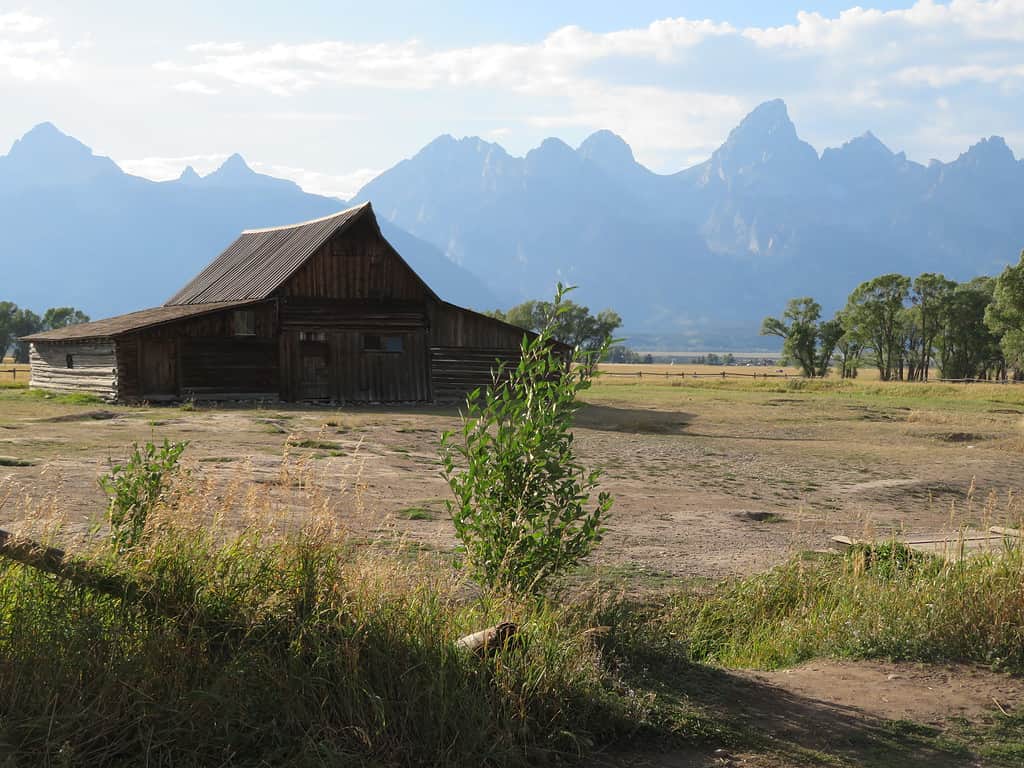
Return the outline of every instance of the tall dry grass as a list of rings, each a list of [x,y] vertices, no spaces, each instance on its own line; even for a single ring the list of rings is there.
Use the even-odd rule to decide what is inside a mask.
[[[683,638],[692,659],[724,665],[769,668],[790,666],[816,657],[908,659],[922,661],[961,661],[982,663],[1024,674],[1024,540],[1011,535],[982,553],[967,556],[955,541],[943,556],[924,555],[889,539],[854,548],[845,555],[802,555],[769,572],[718,586],[710,594],[680,593],[668,600],[662,620]],[[950,509],[950,528],[970,519],[984,529],[990,524],[1021,527],[1024,508],[1020,494],[988,495],[976,500],[973,486],[961,504]]]
[[[102,594],[0,559],[0,764],[117,766],[414,765],[530,765],[558,756],[576,756],[645,722],[648,705],[620,683],[587,629],[599,620],[595,603],[516,602],[473,592],[456,572],[420,558],[397,557],[392,548],[354,545],[341,522],[359,500],[358,468],[344,487],[325,493],[307,455],[289,448],[277,477],[256,482],[243,470],[223,484],[194,472],[180,474],[163,501],[148,518],[141,543],[116,557],[102,528],[78,544],[75,551],[99,572],[116,576],[150,597],[144,602]],[[457,649],[456,638],[504,619],[520,624],[519,642],[490,659]],[[54,503],[8,490],[7,502],[20,507],[21,529],[39,535],[56,535]],[[245,513],[241,526],[226,524],[240,507]],[[294,497],[297,488],[301,509],[280,500]],[[283,485],[294,493],[274,494]]]

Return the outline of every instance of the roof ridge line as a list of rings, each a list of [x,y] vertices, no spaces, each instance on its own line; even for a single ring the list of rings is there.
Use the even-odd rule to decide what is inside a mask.
[[[301,222],[273,227],[242,230],[241,234],[252,234],[288,230],[328,220],[370,205],[369,200],[365,203],[347,208],[343,210],[317,218]]]

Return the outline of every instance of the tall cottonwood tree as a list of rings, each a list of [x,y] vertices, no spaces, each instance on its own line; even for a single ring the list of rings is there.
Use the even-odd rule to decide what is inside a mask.
[[[905,320],[905,305],[911,286],[911,279],[905,276],[893,273],[876,277],[861,284],[850,295],[843,316],[845,328],[865,340],[865,344],[873,350],[880,379],[886,381],[901,377],[904,358]]]
[[[818,365],[819,322],[821,314],[821,305],[810,297],[801,297],[789,300],[781,318],[768,316],[762,321],[761,335],[771,335],[783,338],[783,353],[797,361],[804,375],[811,377],[817,375]]]
[[[985,318],[987,326],[1000,337],[1001,349],[1008,365],[1018,370],[1024,369],[1024,252],[1022,252],[1019,264],[1007,266],[994,282],[992,301],[987,308]]]

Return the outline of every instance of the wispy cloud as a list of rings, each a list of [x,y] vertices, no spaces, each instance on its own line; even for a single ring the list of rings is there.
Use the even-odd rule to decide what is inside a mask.
[[[69,52],[57,37],[49,32],[50,23],[48,19],[20,11],[0,14],[0,78],[6,77],[14,80],[29,81],[62,79],[73,74],[74,70]]]
[[[197,94],[202,95],[216,95],[221,92],[217,89],[197,80],[189,80],[174,84],[173,89],[180,92]]]

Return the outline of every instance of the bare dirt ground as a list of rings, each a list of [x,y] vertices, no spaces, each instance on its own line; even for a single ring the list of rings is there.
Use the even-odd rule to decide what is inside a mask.
[[[596,387],[578,421],[577,444],[585,462],[605,468],[605,486],[616,498],[608,533],[592,564],[631,584],[648,587],[679,577],[718,578],[764,570],[796,551],[826,547],[832,534],[884,536],[895,531],[928,532],[962,526],[1006,523],[1010,495],[1024,484],[1024,407],[974,401],[949,403],[687,387],[646,389],[614,384]],[[437,459],[441,431],[457,427],[457,411],[424,408],[208,407],[196,408],[61,405],[8,393],[0,403],[0,454],[29,466],[0,466],[0,478],[10,496],[0,507],[0,522],[17,520],[24,496],[54,496],[71,532],[86,525],[105,507],[97,480],[136,440],[190,440],[189,459],[201,476],[224,482],[246,476],[263,483],[279,475],[283,455],[306,458],[314,483],[338,497],[332,514],[359,536],[402,536],[424,547],[444,551],[455,544],[442,501],[449,496]],[[302,498],[278,500],[301,516]]]
[[[1007,388],[979,388],[955,397],[934,397],[928,390],[828,393],[633,382],[624,378],[595,386],[578,420],[577,445],[585,462],[605,468],[605,486],[616,498],[607,536],[585,573],[627,590],[656,590],[684,579],[717,579],[765,570],[797,551],[828,547],[831,534],[884,536],[899,531],[924,532],[1019,522],[1015,494],[1024,484],[1024,404]],[[308,512],[310,488],[330,499],[330,514],[359,538],[405,542],[425,551],[448,552],[455,543],[443,503],[448,493],[437,458],[440,434],[458,425],[456,409],[268,406],[146,407],[60,404],[0,389],[0,526],[17,529],[42,516],[63,519],[62,536],[72,538],[102,518],[105,498],[96,481],[136,440],[187,440],[190,469],[215,489],[243,480],[273,501],[284,524],[298,524]],[[905,721],[923,728],[977,722],[1024,704],[1022,681],[974,668],[862,663],[819,662],[779,673],[695,669],[693,686],[706,686],[738,722],[816,750],[872,756],[874,765],[973,765],[933,753],[926,739],[894,763],[885,762],[886,748],[915,743],[914,727],[894,727]],[[615,765],[800,765],[811,759],[794,752],[791,762],[726,752],[614,757]],[[282,470],[302,466],[303,482],[281,484]]]

